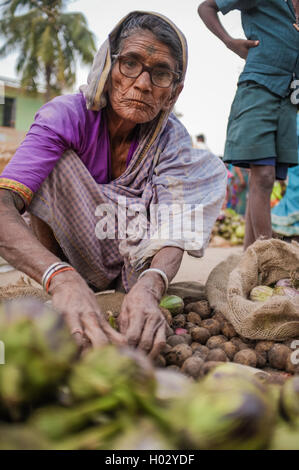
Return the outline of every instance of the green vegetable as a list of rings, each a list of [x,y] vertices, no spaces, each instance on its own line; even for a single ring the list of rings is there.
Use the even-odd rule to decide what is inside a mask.
[[[283,386],[281,393],[281,406],[283,414],[290,422],[299,422],[299,376],[295,376],[295,377],[288,379]]]
[[[180,444],[184,448],[207,450],[221,449],[248,450],[254,450],[266,448],[270,440],[276,416],[276,407],[272,403],[265,387],[252,377],[248,378],[243,374],[229,372],[228,374],[216,374],[209,376],[200,383],[195,384],[184,396],[174,400],[168,411],[168,417],[173,432],[179,436]]]
[[[19,412],[24,404],[31,404],[53,396],[56,390],[56,386],[65,378],[71,366],[71,361],[76,356],[77,348],[66,326],[63,321],[62,316],[35,299],[24,299],[16,301],[8,302],[0,307],[0,338],[5,344],[6,366],[0,366],[0,409],[9,410],[12,418],[17,420]]]
[[[183,300],[179,297],[175,295],[166,295],[161,299],[160,306],[170,311],[173,316],[177,315],[182,313],[184,309],[184,304]]]
[[[119,350],[113,346],[110,345],[103,348],[89,351],[80,362],[74,365],[72,372],[69,378],[69,386],[71,393],[76,400],[84,400],[102,396],[108,394],[115,397],[129,408],[135,409],[136,405],[136,398],[149,397],[154,395],[156,384],[154,376],[154,371],[148,359],[144,356],[136,351],[124,348]]]
[[[274,434],[269,447],[269,450],[299,450],[299,427],[295,428],[291,426],[286,423],[279,423],[275,429]]]
[[[67,408],[55,406],[51,406],[39,409],[32,417],[30,421],[30,427],[50,439],[56,440],[64,437],[73,432],[81,429],[89,423],[92,422],[92,418],[96,416],[97,413],[113,409],[118,405],[117,398],[106,396],[83,403],[71,408]]]
[[[263,302],[268,300],[273,294],[273,289],[270,287],[262,285],[260,285],[253,288],[250,293],[250,300],[254,301],[258,301]]]

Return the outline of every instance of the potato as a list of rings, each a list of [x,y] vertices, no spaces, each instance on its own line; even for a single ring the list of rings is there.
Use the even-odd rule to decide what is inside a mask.
[[[262,368],[266,366],[267,362],[267,353],[265,352],[261,352],[255,351],[257,359],[257,365],[255,365],[259,368]]]
[[[201,326],[209,330],[211,336],[219,335],[221,331],[220,324],[217,320],[211,319],[205,319],[207,320],[203,320]]]
[[[172,320],[173,318],[169,310],[162,307],[159,307],[169,326],[172,326]]]
[[[200,316],[196,312],[192,312],[192,311],[188,313],[186,317],[188,322],[194,323],[196,325],[200,325],[202,320]]]
[[[191,303],[190,303],[186,306],[185,311],[186,313],[193,312],[199,314],[202,319],[205,319],[210,317],[211,313],[211,309],[209,305],[208,301],[202,300],[203,301],[199,301]]]
[[[287,357],[285,369],[287,372],[292,374],[299,375],[299,364],[297,364],[293,363],[291,359],[291,354],[293,353],[290,353],[288,357]]]
[[[220,345],[220,348],[223,349],[227,356],[230,361],[232,361],[235,355],[238,351],[238,349],[236,345],[235,345],[230,341],[229,341]]]
[[[213,349],[221,347],[221,345],[227,342],[227,338],[225,336],[221,335],[216,335],[218,336],[213,336],[209,338],[206,344],[206,345],[209,349]]]
[[[186,322],[185,327],[188,331],[188,332],[197,325],[193,324],[195,323],[190,322]]]
[[[217,348],[210,350],[206,358],[207,363],[208,362],[212,361],[227,362],[227,357],[223,349]]]
[[[185,361],[181,369],[181,371],[187,375],[192,377],[196,379],[201,376],[201,373],[204,362],[204,360],[197,356],[192,356],[185,360]]]
[[[179,344],[175,346],[174,346],[170,352],[166,355],[166,358],[167,364],[172,364],[177,365],[181,367],[185,360],[189,357],[191,357],[193,352],[191,347],[186,344]]]
[[[167,324],[166,333],[166,337],[168,337],[174,335],[174,330],[168,325]]]
[[[273,347],[275,343],[272,341],[267,341],[263,340],[265,341],[258,341],[255,347],[255,350],[259,352],[266,352],[266,353]]]
[[[223,323],[227,322],[226,318],[224,316],[221,312],[214,312],[216,313],[212,314],[212,319],[216,320],[220,323],[221,327]]]
[[[250,349],[243,349],[235,354],[233,362],[237,363],[242,364],[247,366],[256,367],[257,363],[257,358],[256,353],[254,350]]]
[[[185,315],[181,314],[174,316],[172,320],[172,327],[174,330],[178,328],[184,328],[186,322]]]
[[[231,337],[231,342],[237,347],[239,351],[244,349],[248,349],[248,345],[243,342],[239,337],[233,337],[232,339]]]
[[[191,345],[192,341],[191,335],[186,333],[187,334],[180,335],[184,337],[185,341],[186,344]]]
[[[228,322],[223,322],[222,327],[221,325],[221,330],[224,336],[225,336],[230,339],[237,335],[237,334],[233,326]]]
[[[195,327],[191,330],[191,334],[192,340],[197,342],[201,344],[205,344],[210,337],[211,336],[209,331],[205,328],[201,327]]]
[[[290,353],[290,349],[286,346],[285,345],[276,343],[269,351],[268,354],[268,358],[270,366],[276,369],[283,370],[286,368],[287,360]]]
[[[167,343],[172,347],[173,347],[179,344],[186,344],[186,337],[185,339],[183,335],[172,335],[167,338]]]
[[[193,356],[197,356],[205,360],[210,350],[205,346],[200,344],[199,343],[197,347],[194,351]],[[194,344],[193,342],[192,344]]]

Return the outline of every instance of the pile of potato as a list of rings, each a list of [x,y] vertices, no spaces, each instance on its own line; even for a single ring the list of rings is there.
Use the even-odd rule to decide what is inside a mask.
[[[239,336],[233,327],[222,314],[211,309],[207,300],[202,300],[188,303],[184,306],[183,302],[177,304],[177,308],[173,309],[170,301],[170,310],[160,306],[168,324],[167,343],[165,348],[157,360],[157,365],[180,371],[196,379],[205,375],[216,363],[233,362],[261,369],[272,374],[278,381],[283,381],[292,374],[299,374],[299,366],[292,363],[291,354],[294,358],[294,349],[291,349],[292,340],[281,343],[270,341],[253,341]],[[170,296],[163,305],[167,305],[167,300],[172,299],[174,305],[175,296]]]

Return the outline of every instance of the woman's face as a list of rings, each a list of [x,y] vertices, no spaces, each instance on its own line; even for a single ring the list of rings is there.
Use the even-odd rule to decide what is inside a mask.
[[[154,119],[161,110],[166,110],[170,109],[181,90],[182,86],[171,85],[167,88],[161,88],[152,84],[149,72],[145,71],[137,78],[128,78],[120,73],[118,60],[112,69],[108,92],[110,104],[113,110],[120,118],[131,122],[137,124],[148,122]],[[156,38],[150,31],[143,30],[130,36],[123,41],[120,55],[139,60],[140,62],[149,67],[164,67],[172,71],[176,71],[176,62],[173,58],[167,45],[160,42]]]

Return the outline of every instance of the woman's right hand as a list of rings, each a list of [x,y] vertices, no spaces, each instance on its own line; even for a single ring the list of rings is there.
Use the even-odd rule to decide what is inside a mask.
[[[100,347],[110,342],[119,345],[126,345],[126,338],[112,328],[106,320],[98,305],[95,295],[80,275],[74,271],[67,271],[56,275],[52,280],[49,289],[49,293],[52,297],[52,306],[62,314],[75,340],[79,346],[84,347],[89,343],[94,347]]]

